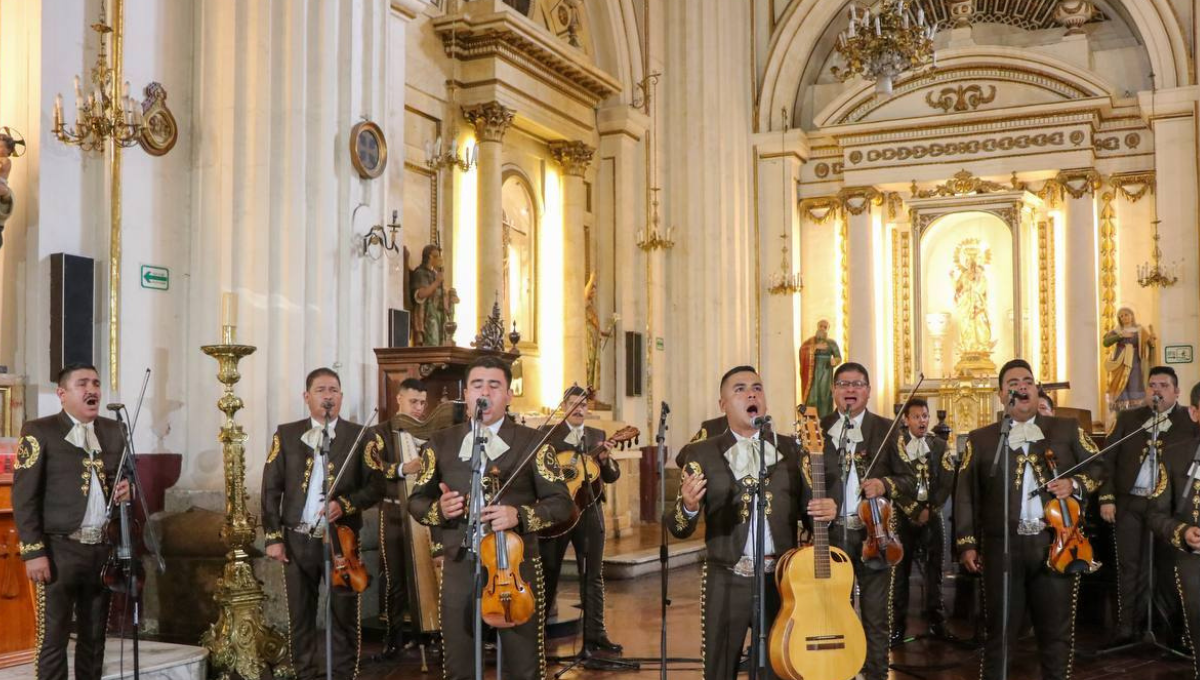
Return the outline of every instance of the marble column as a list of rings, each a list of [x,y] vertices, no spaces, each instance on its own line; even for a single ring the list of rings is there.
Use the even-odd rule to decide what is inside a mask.
[[[1099,348],[1100,339],[1096,258],[1098,246],[1096,197],[1088,180],[1082,178],[1073,190],[1069,186],[1065,201],[1065,237],[1062,246],[1071,256],[1064,272],[1065,330],[1065,343],[1070,350],[1066,354],[1066,379],[1072,386],[1064,405],[1091,410],[1095,419],[1099,419],[1102,408],[1098,351],[1086,351],[1093,347]]]
[[[587,270],[585,237],[583,224],[587,198],[584,175],[595,153],[596,149],[580,141],[567,142],[551,142],[550,147],[552,156],[563,167],[563,279],[563,385],[568,386],[575,384],[587,386],[586,360],[588,356],[584,288],[586,284],[584,277]]]
[[[464,118],[475,127],[478,147],[478,215],[476,227],[477,260],[476,273],[476,303],[477,328],[482,328],[484,321],[490,314],[503,286],[503,257],[502,192],[503,136],[513,122],[515,111],[495,101],[463,109]]]
[[[875,214],[878,192],[869,186],[842,190],[844,218],[848,223],[848,290],[849,322],[848,353],[844,352],[844,360],[861,363],[875,374],[888,368],[880,363],[879,348],[876,338],[876,325],[881,313],[876,296],[876,278],[881,275],[886,276],[888,272],[876,272],[876,250],[885,246],[876,239]],[[872,383],[882,383],[873,378]]]

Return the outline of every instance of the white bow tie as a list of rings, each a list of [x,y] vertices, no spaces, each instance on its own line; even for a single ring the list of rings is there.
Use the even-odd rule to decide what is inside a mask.
[[[833,442],[835,446],[840,448],[842,442],[844,429],[846,421],[846,418],[839,418],[830,428],[827,433],[829,437],[829,441]],[[848,431],[845,432],[845,438],[848,444],[849,448],[854,449],[856,444],[864,441],[861,428],[852,424]]]
[[[495,460],[509,450],[509,445],[502,440],[498,435],[485,428],[486,442],[484,450],[486,456],[488,460]],[[467,436],[465,436],[460,446],[459,459],[463,461],[470,461],[472,457],[474,438],[472,433],[468,432]]]
[[[1010,431],[1008,443],[1010,448],[1015,450],[1020,448],[1025,444],[1031,444],[1044,439],[1044,435],[1033,419],[1025,422],[1014,422]]]
[[[94,423],[76,423],[65,438],[70,443],[90,453],[96,453],[102,450],[94,429]]]
[[[1169,411],[1151,417],[1144,423],[1142,427],[1146,432],[1150,433],[1154,432],[1155,422],[1158,418],[1158,434],[1164,434],[1170,429],[1172,422],[1169,417]]]
[[[911,461],[925,460],[930,450],[925,438],[923,437],[912,437],[905,446],[908,459]]]
[[[320,426],[314,426],[304,433],[300,440],[315,451],[319,450],[321,443],[322,432],[324,428]],[[331,440],[335,438],[335,428],[329,427],[329,436]]]
[[[759,439],[747,438],[740,440],[726,451],[724,455],[736,480],[740,480],[748,476],[757,480],[760,469],[759,450]],[[763,446],[766,465],[769,468],[778,462],[779,458],[778,452],[770,442],[765,442]]]
[[[583,427],[577,428],[571,428],[564,440],[566,443],[572,446],[579,446],[583,438]]]

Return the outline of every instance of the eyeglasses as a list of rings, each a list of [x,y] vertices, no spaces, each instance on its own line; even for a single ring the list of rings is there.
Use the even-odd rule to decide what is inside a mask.
[[[869,386],[869,382],[860,380],[850,381],[839,380],[834,383],[835,387],[844,388],[864,388]]]

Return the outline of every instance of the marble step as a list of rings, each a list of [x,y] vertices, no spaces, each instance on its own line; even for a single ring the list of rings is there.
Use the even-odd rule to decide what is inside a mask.
[[[205,648],[151,641],[139,641],[140,680],[204,680],[207,676],[207,660],[208,652]],[[110,638],[106,641],[103,680],[118,680],[133,677],[132,640],[124,640],[124,663],[123,674],[121,654],[122,640],[118,638]],[[0,680],[26,680],[35,676],[33,663],[0,669]],[[68,676],[74,677],[73,664],[75,643],[72,638],[67,652],[69,669]]]

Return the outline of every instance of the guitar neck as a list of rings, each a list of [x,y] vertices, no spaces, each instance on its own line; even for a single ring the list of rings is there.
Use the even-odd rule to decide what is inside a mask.
[[[831,577],[829,537],[827,523],[822,521],[813,521],[815,577],[821,579],[827,579]],[[810,452],[809,456],[812,479],[812,490],[814,499],[826,499],[825,478],[826,480],[824,454],[819,449],[816,453]]]

